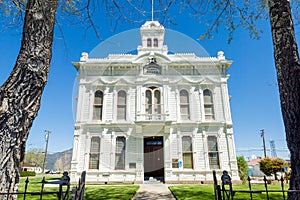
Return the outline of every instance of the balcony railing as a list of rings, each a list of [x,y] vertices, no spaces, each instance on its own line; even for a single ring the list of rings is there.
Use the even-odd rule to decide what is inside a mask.
[[[139,121],[165,121],[167,116],[169,115],[165,114],[160,114],[157,113],[153,114],[137,114],[137,116],[136,120]]]

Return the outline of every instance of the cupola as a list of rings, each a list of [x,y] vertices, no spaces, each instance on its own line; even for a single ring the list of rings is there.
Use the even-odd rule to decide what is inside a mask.
[[[163,26],[157,21],[148,21],[143,25],[141,26],[140,30],[140,34],[142,45],[143,46],[138,46],[137,51],[138,49],[138,54],[141,54],[146,52],[155,51],[159,51],[160,53],[167,54],[168,50],[166,45],[164,45],[164,38],[165,30]]]

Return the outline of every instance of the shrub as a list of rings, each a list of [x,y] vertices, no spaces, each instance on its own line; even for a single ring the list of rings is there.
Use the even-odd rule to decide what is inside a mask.
[[[246,183],[247,182],[248,174],[248,166],[246,161],[243,156],[238,156],[237,159],[238,171],[240,179],[243,183]]]
[[[277,180],[276,172],[283,172],[284,166],[288,166],[288,165],[283,159],[277,158],[271,158],[273,159],[268,158],[264,158],[259,162],[260,166],[260,170],[266,175],[268,176],[275,175],[275,180]]]
[[[32,171],[21,171],[20,174],[21,178],[22,177],[35,176],[36,174],[36,172]]]

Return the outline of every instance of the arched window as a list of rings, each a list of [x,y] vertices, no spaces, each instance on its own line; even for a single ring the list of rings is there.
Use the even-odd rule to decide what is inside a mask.
[[[152,47],[152,42],[151,38],[147,38],[147,47]]]
[[[183,168],[187,168],[192,169],[193,167],[193,155],[192,138],[189,136],[183,136],[182,139],[182,152],[183,164]]]
[[[103,92],[99,90],[95,92],[94,97],[94,102],[93,119],[96,120],[102,120],[103,104]]]
[[[214,115],[213,102],[212,94],[210,90],[207,89],[203,91],[204,103],[204,109],[205,115],[205,119],[214,119]]]
[[[180,93],[180,106],[181,120],[189,120],[190,118],[189,103],[189,99],[188,92],[185,90],[181,90]]]
[[[210,169],[220,169],[219,158],[218,145],[217,141],[217,137],[215,136],[209,136],[207,137],[208,151],[209,163]]]
[[[117,120],[126,120],[126,92],[122,90],[123,91],[119,91],[117,97]]]
[[[124,137],[117,137],[116,139],[116,143],[115,160],[115,168],[118,169],[125,169],[125,158],[126,142],[126,138]]]
[[[99,164],[100,148],[100,138],[98,137],[92,137],[91,140],[90,151],[89,168],[90,169],[99,169]]]
[[[158,47],[158,39],[156,38],[154,38],[153,42],[154,44],[153,45],[154,47]]]
[[[155,87],[151,87],[146,90],[146,95],[145,102],[146,116],[148,120],[160,120],[161,118],[161,94],[159,89]]]

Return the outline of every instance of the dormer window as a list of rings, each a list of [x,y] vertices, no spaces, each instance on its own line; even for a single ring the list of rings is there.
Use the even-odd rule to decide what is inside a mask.
[[[158,47],[158,39],[156,38],[154,38],[153,42],[154,44],[153,45],[154,47]]]
[[[143,70],[144,74],[161,74],[161,65],[160,67],[157,63],[156,65],[156,61],[155,58],[151,58],[150,60],[149,58],[150,62],[146,65],[144,66]]]
[[[159,66],[151,65],[147,67],[145,73],[148,74],[161,74],[160,69],[160,67]]]
[[[152,47],[152,42],[151,38],[148,38],[147,41],[147,47]]]

